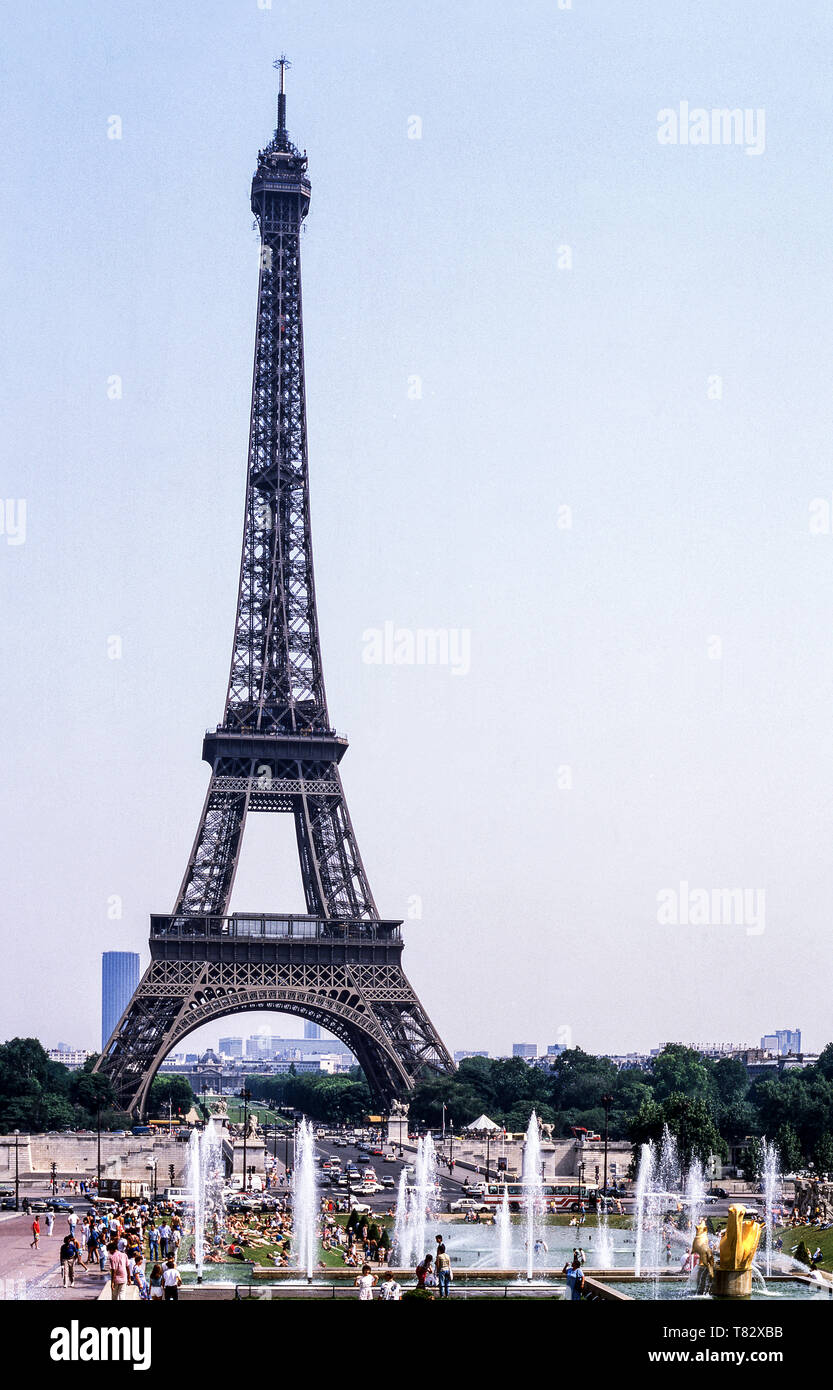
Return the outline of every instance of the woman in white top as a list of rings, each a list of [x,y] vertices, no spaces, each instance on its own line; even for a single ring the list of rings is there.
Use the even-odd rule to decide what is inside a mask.
[[[355,1284],[359,1289],[359,1297],[360,1301],[373,1301],[373,1288],[377,1281],[377,1277],[371,1273],[370,1265],[364,1264],[360,1275],[356,1277]]]

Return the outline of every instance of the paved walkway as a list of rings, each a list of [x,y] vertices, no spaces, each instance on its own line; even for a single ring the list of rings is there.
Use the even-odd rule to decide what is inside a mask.
[[[62,1288],[59,1251],[67,1226],[65,1214],[57,1213],[52,1237],[46,1236],[45,1214],[40,1214],[41,1233],[38,1250],[30,1248],[32,1216],[14,1213],[0,1219],[0,1299],[62,1300],[77,1301],[97,1299],[105,1287],[109,1288],[109,1277],[101,1274],[97,1265],[89,1264],[87,1273],[76,1265],[75,1286],[67,1289]]]

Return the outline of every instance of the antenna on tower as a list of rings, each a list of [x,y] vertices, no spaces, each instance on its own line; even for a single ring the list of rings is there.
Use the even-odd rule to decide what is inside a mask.
[[[281,137],[286,135],[286,111],[285,78],[286,69],[291,67],[291,63],[283,53],[279,58],[274,60],[273,67],[280,71],[277,115],[277,125],[276,134]]]

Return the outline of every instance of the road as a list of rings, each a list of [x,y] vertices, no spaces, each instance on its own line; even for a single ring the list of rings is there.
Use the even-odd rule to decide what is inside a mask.
[[[374,1212],[385,1212],[395,1207],[401,1171],[405,1164],[413,1161],[413,1155],[406,1152],[404,1159],[388,1162],[378,1155],[372,1155],[369,1163],[359,1161],[358,1154],[361,1148],[371,1148],[376,1146],[350,1142],[345,1146],[334,1145],[331,1140],[319,1139],[316,1143],[316,1152],[326,1158],[339,1158],[343,1170],[351,1159],[361,1171],[366,1167],[373,1167],[379,1179],[387,1175],[394,1179],[394,1186],[382,1192],[373,1194],[356,1194],[356,1201],[369,1205]],[[441,1191],[441,1205],[445,1209],[448,1202],[464,1195],[463,1179],[466,1175],[471,1183],[474,1175],[455,1166],[454,1175],[449,1174],[447,1166],[440,1162],[438,1169],[438,1175]],[[322,1195],[337,1197],[346,1196],[347,1189],[337,1187],[323,1187]],[[390,1146],[384,1145],[385,1152],[391,1152]]]

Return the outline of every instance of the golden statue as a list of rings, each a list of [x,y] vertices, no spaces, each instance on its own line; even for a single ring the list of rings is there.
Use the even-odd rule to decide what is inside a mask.
[[[698,1221],[692,1247],[692,1252],[698,1255],[700,1268],[707,1270],[709,1279],[713,1278],[715,1269],[714,1256],[709,1244],[707,1223],[705,1219]]]
[[[698,1221],[691,1249],[699,1258],[697,1289],[698,1294],[707,1292],[710,1286],[713,1296],[728,1298],[748,1298],[751,1294],[752,1266],[763,1228],[757,1219],[744,1220],[745,1206],[738,1204],[729,1207],[727,1225],[721,1237],[717,1266],[709,1245],[706,1220]]]
[[[728,1213],[727,1225],[721,1237],[718,1269],[722,1271],[734,1271],[741,1272],[749,1269],[756,1253],[762,1229],[760,1222],[754,1219],[744,1221],[745,1209],[744,1205],[730,1205]]]

